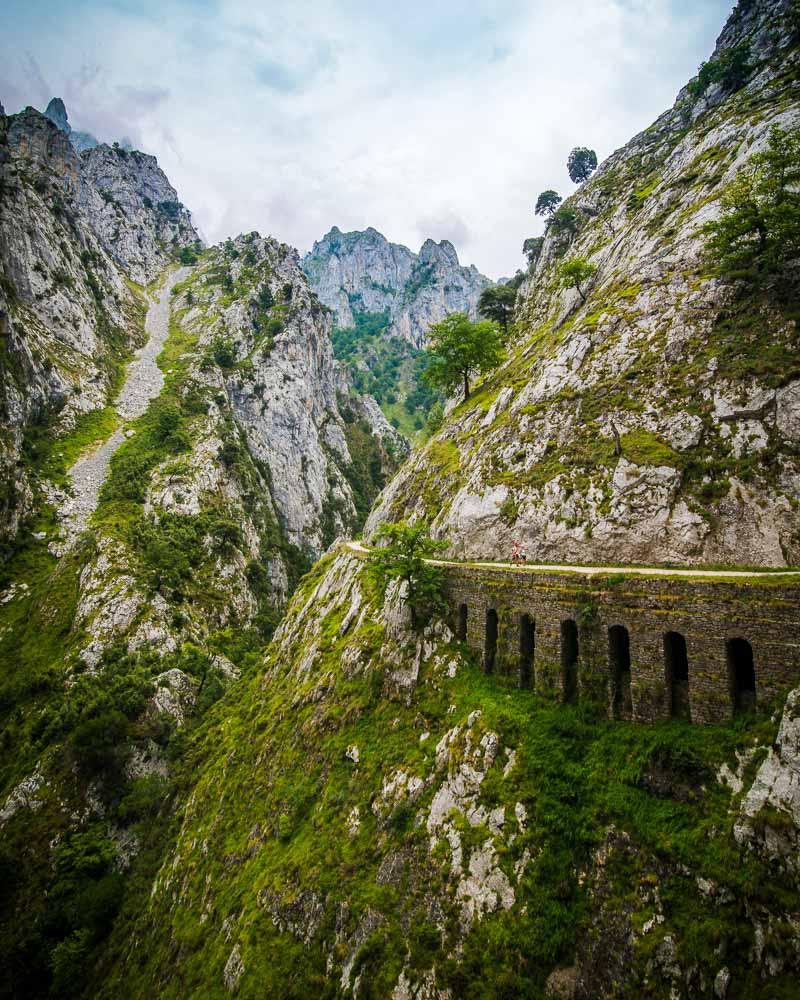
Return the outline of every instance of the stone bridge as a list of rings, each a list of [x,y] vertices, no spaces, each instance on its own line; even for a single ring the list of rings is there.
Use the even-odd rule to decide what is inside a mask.
[[[444,592],[454,633],[480,655],[485,671],[512,678],[516,684],[574,703],[585,697],[607,704],[610,717],[643,721],[680,717],[699,723],[718,723],[758,705],[764,707],[800,681],[800,571],[722,571],[631,568],[519,566],[503,564],[436,561],[444,572]]]

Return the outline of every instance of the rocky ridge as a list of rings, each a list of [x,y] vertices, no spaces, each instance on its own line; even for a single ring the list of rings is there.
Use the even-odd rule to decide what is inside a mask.
[[[404,246],[391,243],[374,229],[344,233],[334,226],[303,259],[303,267],[308,276],[311,287],[323,304],[333,310],[336,324],[342,328],[354,326],[359,313],[387,313],[386,337],[400,336],[416,347],[424,346],[428,327],[453,312],[463,311],[475,319],[477,302],[481,291],[493,283],[473,266],[461,267],[455,248],[449,241],[426,240],[417,255]]]
[[[774,0],[738,5],[719,40],[714,59],[738,45],[749,44],[751,71],[740,90],[712,83],[701,97],[683,89],[674,107],[605,162],[565,205],[577,216],[572,232],[550,227],[536,268],[519,291],[515,340],[507,362],[404,469],[387,490],[368,526],[408,515],[429,517],[457,556],[494,557],[519,539],[533,560],[564,562],[680,562],[786,566],[800,560],[797,506],[800,501],[800,384],[796,377],[797,316],[789,300],[755,296],[710,274],[702,256],[702,224],[718,214],[720,196],[750,157],[764,147],[771,125],[798,126],[798,37],[790,3]],[[570,257],[586,257],[597,269],[585,301],[557,281],[557,265]]]

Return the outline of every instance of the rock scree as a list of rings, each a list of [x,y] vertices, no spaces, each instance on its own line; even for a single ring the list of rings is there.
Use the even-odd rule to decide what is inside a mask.
[[[156,362],[168,336],[170,315],[170,298],[173,287],[187,275],[188,269],[182,268],[168,274],[156,298],[152,300],[146,319],[147,342],[136,354],[136,359],[129,365],[124,384],[115,403],[116,412],[123,421],[129,422],[144,414],[151,400],[158,396],[163,387],[164,377]],[[68,549],[86,528],[90,518],[98,503],[100,490],[107,475],[111,457],[124,441],[126,428],[124,424],[101,444],[80,457],[70,469],[71,495],[65,499],[60,512],[63,527],[61,551]]]

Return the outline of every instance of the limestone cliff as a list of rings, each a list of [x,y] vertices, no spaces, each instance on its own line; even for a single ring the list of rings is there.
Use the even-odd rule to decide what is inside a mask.
[[[128,151],[119,146],[112,147],[102,144],[81,153],[81,172],[85,182],[81,187],[80,209],[106,248],[136,282],[145,284],[153,280],[181,248],[199,246],[200,239],[191,222],[190,214],[178,199],[177,193],[160,168],[155,157],[135,150]]]
[[[492,282],[473,267],[460,266],[455,248],[449,241],[426,240],[417,255],[402,245],[390,243],[375,229],[345,233],[335,227],[303,258],[303,267],[309,278],[310,284],[322,303],[332,309],[339,327],[353,327],[358,313],[387,313],[386,336],[400,336],[416,347],[424,346],[427,328],[450,313],[461,311],[475,317],[477,301],[481,291]]]
[[[81,208],[85,184],[80,159],[63,132],[32,108],[17,115],[0,118],[0,386],[2,433],[0,437],[0,538],[10,539],[33,507],[30,477],[37,459],[37,439],[48,424],[63,432],[73,428],[78,418],[104,406],[121,357],[141,339],[142,302],[108,252]],[[28,450],[24,464],[19,461],[26,439]]]
[[[519,291],[516,330],[508,362],[465,404],[426,449],[415,455],[385,494],[369,525],[401,516],[428,516],[457,555],[492,557],[509,552],[513,538],[525,544],[529,558],[564,562],[619,561],[786,565],[800,561],[800,463],[800,394],[796,295],[758,294],[708,273],[701,224],[719,215],[719,199],[751,155],[763,148],[770,125],[798,126],[798,37],[792,5],[781,0],[738,5],[719,40],[714,60],[740,45],[749,47],[749,70],[740,89],[712,82],[699,97],[684,88],[673,108],[607,160],[565,205],[575,214],[568,228],[550,227],[536,269]],[[583,303],[578,291],[559,286],[558,263],[572,257],[586,257],[597,269]]]

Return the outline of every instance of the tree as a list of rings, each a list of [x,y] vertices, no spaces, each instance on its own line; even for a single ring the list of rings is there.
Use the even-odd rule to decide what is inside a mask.
[[[428,365],[422,376],[427,384],[448,394],[463,384],[464,400],[469,398],[471,377],[495,369],[504,359],[503,339],[497,324],[492,321],[471,322],[465,313],[454,313],[429,328]]]
[[[586,303],[586,297],[581,286],[595,274],[597,267],[581,257],[575,257],[570,260],[566,261],[559,265],[557,272],[561,287],[574,287],[580,295],[582,302]]]
[[[579,226],[579,216],[577,211],[572,206],[566,205],[562,205],[552,215],[548,223],[548,228],[555,234],[568,233],[573,236],[578,232]]]
[[[751,51],[749,42],[745,42],[723,51],[719,59],[706,61],[700,67],[696,79],[690,82],[687,88],[690,95],[695,98],[701,97],[711,84],[720,83],[725,90],[735,91],[744,85],[753,68],[750,62]]]
[[[800,193],[797,189],[800,179],[800,129],[789,133],[776,125],[771,128],[766,149],[750,158],[721,197],[722,214],[719,219],[706,224],[703,229],[707,239],[704,256],[718,274],[734,276],[750,273],[763,276],[780,274],[800,258]]]
[[[537,200],[535,208],[535,214],[549,219],[561,203],[562,199],[555,190],[549,189],[540,194]]]
[[[540,257],[544,242],[544,237],[535,237],[526,239],[523,244],[522,250],[528,261],[529,267],[533,267]]]
[[[570,152],[567,163],[568,172],[571,179],[574,183],[578,184],[587,180],[597,167],[597,156],[594,150],[584,147],[577,147]]]
[[[379,529],[375,539],[377,544],[371,551],[368,564],[370,577],[377,585],[383,597],[390,582],[396,580],[407,587],[406,600],[411,611],[413,627],[443,607],[441,589],[443,572],[442,568],[431,564],[427,561],[447,548],[447,542],[431,539],[428,524],[424,521],[418,521],[413,524],[403,522],[383,524]]]
[[[501,325],[505,334],[507,334],[508,322],[512,318],[516,296],[516,289],[504,284],[485,288],[480,295],[477,306],[479,314],[488,319],[493,320]]]

